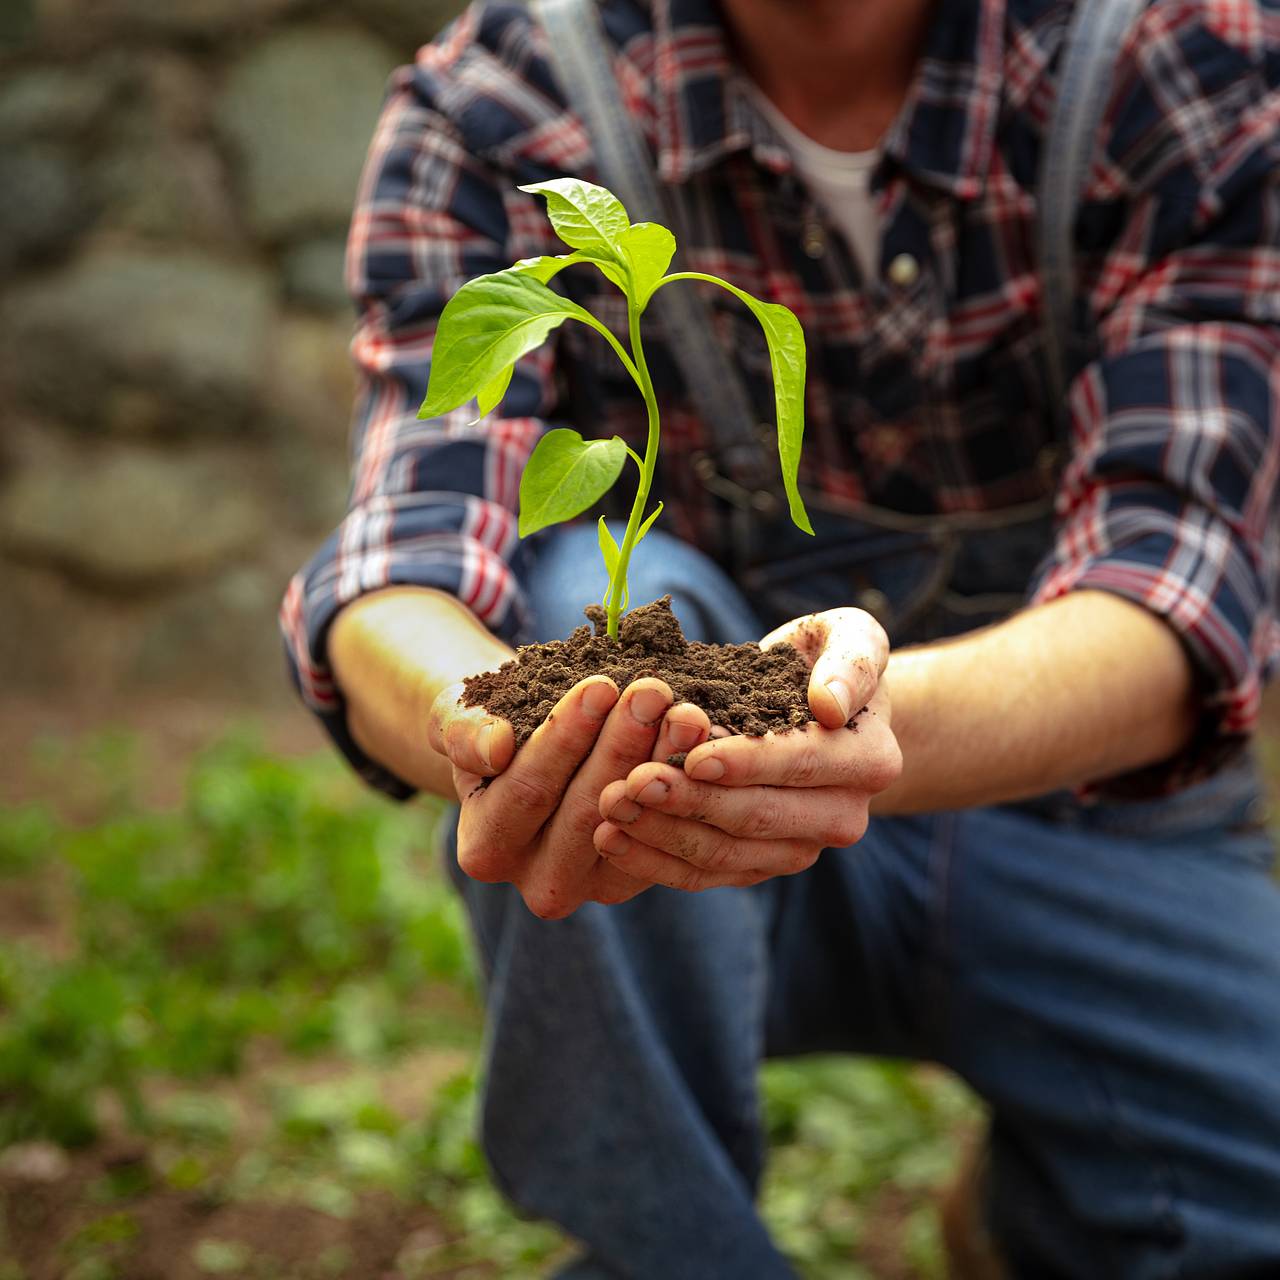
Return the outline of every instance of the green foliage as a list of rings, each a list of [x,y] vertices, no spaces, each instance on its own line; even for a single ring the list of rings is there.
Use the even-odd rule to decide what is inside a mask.
[[[618,617],[627,599],[626,578],[631,552],[658,512],[641,524],[656,466],[660,435],[659,412],[641,341],[639,320],[655,292],[671,282],[698,280],[725,288],[746,305],[761,324],[769,349],[775,390],[780,467],[792,519],[804,532],[813,532],[798,489],[806,369],[804,336],[798,320],[784,305],[764,303],[719,278],[699,273],[666,274],[677,247],[671,231],[656,223],[632,224],[622,202],[606,189],[574,178],[521,186],[522,191],[544,197],[553,229],[573,253],[522,260],[505,270],[464,283],[443,310],[436,335],[428,393],[418,416],[432,418],[476,397],[481,417],[497,406],[508,388],[515,361],[541,344],[566,318],[589,324],[609,342],[640,390],[648,412],[648,439],[627,530],[620,547],[605,530],[599,540],[609,576],[606,604],[609,635],[618,637]],[[577,433],[559,429],[544,436],[530,456],[521,481],[519,531],[522,537],[580,514],[609,491],[623,469],[626,446],[620,438],[585,443]],[[564,267],[590,262],[621,290],[627,301],[629,350],[591,313],[551,291],[548,284]]]
[[[112,1168],[88,1187],[73,1232],[56,1245],[69,1277],[127,1277],[147,1197],[179,1193],[209,1207],[236,1202],[305,1205],[329,1217],[358,1221],[371,1195],[425,1207],[443,1229],[408,1246],[392,1275],[534,1280],[573,1253],[555,1229],[516,1216],[493,1187],[476,1135],[479,1015],[460,911],[429,851],[430,814],[370,798],[330,761],[279,762],[243,740],[224,743],[195,761],[181,806],[172,812],[141,807],[128,778],[143,762],[120,740],[97,751],[105,810],[94,825],[78,826],[40,807],[7,814],[0,892],[48,879],[67,913],[66,930],[0,949],[0,1143],[43,1137],[71,1146],[90,1142],[101,1128],[104,1100],[146,1144],[147,1157]],[[873,1276],[871,1256],[896,1259],[893,1275],[928,1280],[942,1275],[932,1202],[976,1113],[965,1092],[939,1072],[843,1058],[769,1064],[761,1080],[771,1151],[761,1210],[800,1275],[816,1280]],[[189,1263],[206,1274],[282,1275],[270,1258],[210,1229],[189,1241]],[[360,1264],[333,1253],[333,1274],[355,1274]],[[405,1088],[427,1070],[436,1081],[405,1100]],[[83,761],[64,754],[58,768],[80,776]],[[328,1274],[317,1259],[305,1276]]]
[[[522,475],[520,489],[519,534],[523,537],[545,527],[574,517],[592,505],[612,487],[626,462],[626,445],[620,438],[584,441],[579,432],[559,427],[548,432],[541,437]]]
[[[15,864],[31,871],[40,847],[49,871],[69,876],[74,905],[74,946],[59,959],[28,945],[0,951],[0,1143],[44,1135],[72,1145],[94,1136],[96,1091],[108,1088],[141,1120],[137,1080],[149,1071],[194,1078],[238,1070],[251,1043],[264,1038],[305,1054],[336,1046],[356,1057],[377,1058],[420,1036],[412,999],[430,980],[472,984],[459,904],[437,876],[423,873],[429,821],[421,811],[400,810],[355,794],[335,766],[284,764],[243,743],[228,743],[200,758],[191,772],[184,806],[177,812],[137,812],[122,799],[98,825],[78,830],[44,816],[10,825],[39,832],[39,841],[9,843],[27,851]]]
[[[762,1212],[779,1244],[810,1280],[838,1280],[873,1275],[853,1261],[868,1247],[893,1238],[915,1274],[927,1280],[945,1276],[935,1208],[936,1197],[953,1172],[962,1137],[976,1122],[976,1110],[966,1089],[939,1070],[926,1071],[900,1062],[842,1058],[817,1058],[767,1064],[762,1076],[762,1091],[771,1155],[762,1195]]]

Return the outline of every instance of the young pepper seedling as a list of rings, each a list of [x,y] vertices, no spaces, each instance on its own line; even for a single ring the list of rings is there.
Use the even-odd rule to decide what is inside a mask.
[[[523,470],[520,486],[519,535],[523,537],[581,514],[613,487],[630,456],[639,471],[638,487],[620,547],[601,516],[598,525],[599,543],[609,577],[605,603],[608,635],[617,640],[619,618],[627,603],[627,572],[632,552],[662,510],[661,502],[645,517],[658,455],[661,418],[641,339],[640,318],[657,291],[679,281],[702,281],[724,288],[744,303],[758,319],[767,340],[775,391],[779,461],[791,518],[804,532],[814,533],[796,485],[803,432],[805,345],[799,320],[785,305],[763,302],[722,279],[695,271],[666,274],[677,246],[672,232],[658,223],[631,223],[623,204],[606,188],[568,177],[521,187],[522,192],[544,196],[551,225],[572,253],[521,260],[505,270],[475,278],[463,285],[444,307],[437,327],[427,393],[418,417],[434,418],[476,398],[481,418],[498,405],[510,384],[515,362],[544,341],[564,320],[576,320],[596,330],[611,346],[642,394],[648,414],[647,445],[642,458],[620,437],[586,440],[573,429],[555,428],[542,435]],[[622,292],[627,302],[629,351],[604,324],[584,308],[551,290],[548,283],[562,269],[580,262],[593,265]]]

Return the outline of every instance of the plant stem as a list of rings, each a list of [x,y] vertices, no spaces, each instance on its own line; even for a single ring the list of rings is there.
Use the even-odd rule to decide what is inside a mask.
[[[607,634],[614,639],[618,639],[618,622],[626,589],[626,578],[630,557],[648,500],[657,459],[660,430],[659,411],[643,349],[640,331],[640,308],[628,297],[629,334],[636,379],[645,401],[648,417],[648,435],[636,497],[633,503],[617,563],[610,581],[606,605]]]

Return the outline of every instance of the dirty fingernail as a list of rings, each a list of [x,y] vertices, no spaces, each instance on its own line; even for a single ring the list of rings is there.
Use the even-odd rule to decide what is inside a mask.
[[[665,713],[670,703],[660,689],[647,687],[634,692],[630,702],[630,708],[633,716],[642,724],[650,726],[656,723]]]
[[[636,797],[639,804],[651,806],[659,804],[666,798],[669,789],[666,783],[655,779],[645,786]]]
[[[640,805],[629,799],[624,798],[618,801],[609,813],[609,817],[611,821],[626,823],[634,822],[643,812]]]
[[[616,694],[612,685],[602,682],[597,682],[588,686],[583,695],[583,708],[591,716],[598,719],[603,719],[613,707],[616,701]]]
[[[698,762],[688,775],[695,780],[707,782],[714,782],[722,778],[725,772],[725,765],[713,756],[709,756]]]
[[[667,729],[668,736],[674,748],[679,751],[688,751],[698,744],[701,734],[700,726],[679,722],[670,722]]]
[[[491,753],[492,739],[495,726],[493,720],[486,720],[481,726],[477,734],[475,742],[477,753],[486,769],[492,768]]]
[[[827,681],[825,686],[840,710],[843,720],[847,722],[852,714],[852,693],[847,683],[839,677],[833,677]]]

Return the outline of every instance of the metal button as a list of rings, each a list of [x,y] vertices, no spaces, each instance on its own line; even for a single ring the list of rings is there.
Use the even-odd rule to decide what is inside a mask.
[[[857,593],[857,606],[881,620],[887,614],[889,603],[887,596],[877,588],[869,588]]]
[[[914,285],[919,278],[920,272],[919,264],[915,257],[906,253],[901,253],[894,257],[888,265],[888,279],[896,286],[906,288]]]
[[[821,258],[825,252],[826,246],[826,238],[822,227],[819,223],[811,221],[806,223],[802,235],[802,249],[808,257],[815,260]]]
[[[1062,449],[1055,445],[1046,445],[1037,453],[1036,466],[1042,480],[1046,485],[1052,483],[1055,479],[1063,457]]]

